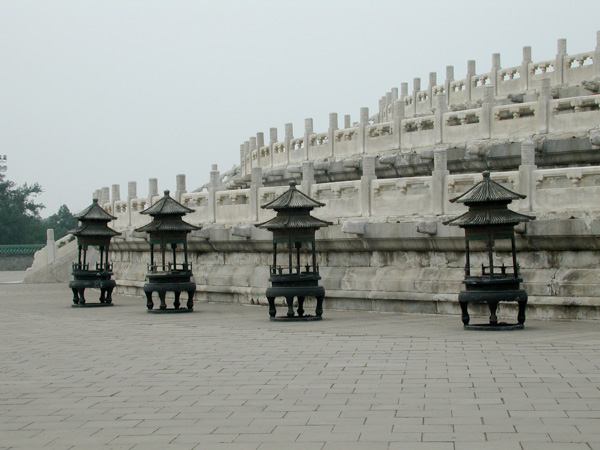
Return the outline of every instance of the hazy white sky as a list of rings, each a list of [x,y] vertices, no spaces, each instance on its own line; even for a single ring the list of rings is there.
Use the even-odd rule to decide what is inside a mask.
[[[54,214],[63,202],[75,213],[89,205],[94,189],[120,183],[122,199],[127,197],[127,181],[138,181],[138,196],[148,195],[148,178],[157,177],[160,191],[175,188],[175,174],[186,173],[188,192],[207,182],[211,164],[216,163],[223,173],[239,161],[239,144],[262,130],[268,142],[269,128],[277,127],[282,138],[285,123],[293,123],[295,137],[303,134],[305,117],[313,117],[315,132],[326,131],[329,112],[338,112],[341,124],[346,113],[356,120],[361,106],[377,111],[379,98],[392,88],[419,77],[427,87],[429,72],[438,72],[438,82],[444,79],[446,65],[455,65],[455,78],[464,78],[468,59],[477,60],[477,72],[489,71],[492,53],[501,53],[503,68],[520,64],[523,46],[531,45],[534,61],[554,58],[558,38],[566,38],[568,54],[593,50],[600,25],[600,1],[505,0],[501,1],[277,0],[0,0],[0,154],[8,155],[8,178],[20,184],[40,182],[45,192],[37,199],[46,205],[43,216]]]

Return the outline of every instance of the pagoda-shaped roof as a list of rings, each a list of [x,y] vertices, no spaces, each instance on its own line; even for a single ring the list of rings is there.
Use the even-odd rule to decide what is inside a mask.
[[[94,198],[92,204],[78,214],[73,215],[73,217],[81,221],[101,221],[108,222],[117,218],[104,210],[98,203],[98,199]]]
[[[307,209],[311,210],[317,207],[325,206],[326,205],[313,199],[296,189],[296,183],[291,181],[289,190],[267,204],[261,206],[261,208],[266,209],[282,210],[291,209]]]
[[[147,214],[153,216],[167,216],[171,215],[182,216],[188,213],[194,212],[194,210],[185,206],[178,202],[170,196],[170,190],[164,190],[164,196],[151,206],[140,212],[140,214]]]
[[[500,208],[472,209],[462,215],[448,221],[442,222],[446,225],[449,225],[466,227],[489,225],[513,225],[535,219],[535,217],[522,214],[513,211],[504,206],[505,207]]]
[[[192,231],[202,229],[200,227],[190,224],[182,220],[182,216],[195,210],[186,207],[170,197],[170,190],[164,190],[165,195],[150,207],[139,213],[153,216],[153,221],[135,230],[139,232],[158,233],[156,234],[188,233]]]
[[[306,214],[308,215],[279,215],[270,220],[257,225],[256,226],[260,228],[265,228],[270,230],[279,229],[295,229],[308,228],[317,229],[322,227],[326,227],[332,224],[332,222],[324,221]]]
[[[483,180],[461,195],[450,200],[450,202],[463,203],[467,205],[472,204],[490,203],[495,202],[509,203],[514,200],[523,199],[527,196],[509,190],[490,178],[490,171],[483,171]]]
[[[88,223],[83,223],[75,229],[68,231],[68,233],[72,234],[77,237],[106,237],[111,238],[115,236],[122,234],[114,230],[104,224],[100,225],[97,221],[96,223],[86,222]]]
[[[81,221],[78,227],[68,232],[77,237],[99,238],[103,237],[109,239],[122,233],[113,230],[108,227],[107,223],[116,218],[105,211],[98,203],[98,199],[93,199],[92,204],[80,213],[74,215],[73,217]]]
[[[192,225],[180,219],[166,218],[155,218],[152,222],[134,230],[140,232],[158,233],[185,232],[189,232],[201,229],[200,227]]]
[[[263,209],[273,209],[277,211],[277,216],[265,222],[255,225],[260,228],[265,228],[269,230],[300,229],[311,229],[315,230],[333,224],[330,222],[321,220],[310,215],[310,211],[316,207],[326,206],[325,204],[317,201],[309,197],[297,189],[295,182],[291,182],[288,190],[272,201],[262,206]]]
[[[527,198],[526,196],[512,191],[502,186],[491,179],[489,171],[483,171],[483,180],[461,195],[455,198],[450,200],[451,202],[464,203],[469,209],[466,213],[442,223],[449,225],[465,227],[471,227],[495,225],[513,225],[535,219],[535,217],[522,214],[508,209],[507,205],[514,200]]]

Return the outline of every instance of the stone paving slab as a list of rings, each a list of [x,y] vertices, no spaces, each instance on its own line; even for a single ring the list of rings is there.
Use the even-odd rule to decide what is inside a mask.
[[[0,271],[0,284],[7,284],[18,283],[22,282],[25,277],[26,271]]]
[[[452,449],[600,449],[600,322],[528,321],[524,330],[510,332],[464,331],[459,317],[325,311],[323,321],[298,323],[270,322],[266,307],[197,303],[193,314],[167,315],[147,314],[143,298],[115,296],[113,308],[71,309],[71,293],[66,284],[18,285],[0,277],[0,449],[138,449],[159,448],[182,449]],[[90,302],[97,294],[88,292]]]

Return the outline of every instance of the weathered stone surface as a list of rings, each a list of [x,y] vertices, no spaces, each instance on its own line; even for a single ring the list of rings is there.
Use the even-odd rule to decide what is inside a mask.
[[[600,318],[600,206],[599,97],[589,82],[600,75],[598,49],[570,57],[562,43],[560,53],[540,62],[531,61],[531,48],[524,50],[523,61],[518,67],[502,68],[497,54],[490,73],[477,74],[474,61],[469,61],[467,78],[455,80],[453,68],[448,70],[446,80],[437,85],[434,76],[423,90],[418,80],[410,93],[407,84],[383,97],[379,109],[362,108],[358,124],[345,119],[343,130],[333,112],[328,130],[314,131],[312,121],[307,119],[302,137],[294,138],[292,124],[286,124],[284,140],[278,142],[277,129],[271,128],[268,146],[258,135],[245,141],[240,148],[240,165],[220,177],[215,167],[208,190],[181,194],[187,205],[195,209],[191,223],[204,226],[202,232],[191,236],[188,243],[200,300],[258,302],[267,283],[272,244],[270,233],[251,225],[269,219],[259,207],[282,192],[282,186],[292,179],[302,183],[305,193],[325,204],[320,217],[335,224],[317,233],[318,260],[327,297],[325,307],[457,314],[456,300],[464,273],[464,233],[460,229],[443,226],[441,222],[466,210],[448,201],[471,188],[481,179],[481,170],[491,170],[493,179],[528,198],[514,203],[514,210],[533,215],[537,219],[516,230],[519,263],[532,306],[527,316],[583,318]],[[157,194],[155,178],[146,197],[132,190],[127,200],[109,199],[108,189],[100,192],[116,217],[115,228],[124,232],[122,239],[114,239],[112,256],[121,292],[136,293],[148,262],[147,243],[129,230],[144,223],[139,213]],[[501,262],[512,266],[508,245],[500,242],[495,249]],[[473,265],[486,261],[482,248],[473,254]],[[574,64],[583,58],[587,65]],[[552,64],[554,72],[545,71]]]

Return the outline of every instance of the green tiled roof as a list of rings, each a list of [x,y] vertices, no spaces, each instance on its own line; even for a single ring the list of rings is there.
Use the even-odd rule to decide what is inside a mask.
[[[0,255],[28,255],[33,254],[38,251],[45,247],[45,244],[24,244],[20,245],[0,245]]]

